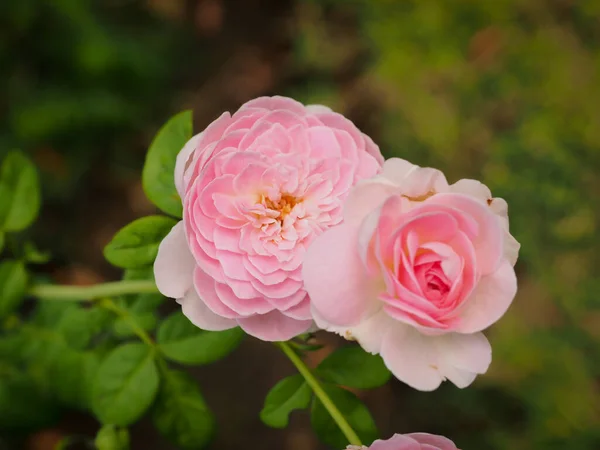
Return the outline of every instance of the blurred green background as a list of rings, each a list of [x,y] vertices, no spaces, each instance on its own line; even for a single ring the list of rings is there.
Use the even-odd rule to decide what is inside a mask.
[[[193,107],[198,131],[225,110],[233,110],[250,98],[281,93],[309,103],[324,103],[345,114],[377,142],[387,156],[398,156],[444,170],[451,181],[467,177],[480,179],[509,203],[512,232],[523,245],[518,266],[520,292],[508,315],[488,332],[495,354],[490,371],[464,391],[447,384],[434,393],[419,393],[397,382],[364,395],[385,437],[395,432],[426,431],[449,435],[463,450],[600,449],[600,237],[600,2],[592,0],[454,0],[1,0],[0,5],[0,156],[15,146],[28,152],[38,164],[44,181],[44,211],[32,233],[39,246],[52,251],[56,260],[45,268],[57,281],[76,284],[107,280],[118,275],[103,260],[101,249],[116,230],[132,219],[154,211],[141,191],[140,172],[148,142],[161,124],[176,111]],[[243,447],[282,450],[320,449],[304,418],[295,418],[288,431],[266,429],[257,418],[266,390],[292,368],[273,350],[253,341],[224,363],[197,374],[221,422],[221,432],[213,448],[225,450]],[[76,415],[31,437],[26,448],[50,450],[53,436],[95,427]],[[172,448],[156,439],[144,443],[144,424],[133,433],[134,448]],[[227,378],[256,386],[256,393],[224,385]]]

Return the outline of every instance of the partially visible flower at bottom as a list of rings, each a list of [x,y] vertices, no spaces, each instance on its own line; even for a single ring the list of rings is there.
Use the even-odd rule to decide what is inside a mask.
[[[411,433],[409,434],[396,434],[391,438],[387,440],[376,440],[370,447],[362,446],[348,446],[346,450],[459,450],[451,440],[441,436],[424,433]]]

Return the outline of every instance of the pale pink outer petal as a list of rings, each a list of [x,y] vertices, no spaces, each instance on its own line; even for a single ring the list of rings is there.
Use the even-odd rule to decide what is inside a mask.
[[[192,156],[193,153],[202,138],[203,133],[201,132],[192,137],[184,146],[177,156],[174,174],[174,180],[177,191],[181,199],[183,199],[185,194],[184,175],[188,162]]]
[[[306,111],[312,114],[319,114],[332,113],[333,111],[328,107],[324,105],[316,104],[309,104],[311,105],[306,105]]]
[[[188,293],[183,298],[179,298],[177,301],[182,307],[182,312],[195,326],[208,331],[220,331],[236,327],[238,325],[235,320],[224,318],[212,312],[205,304],[194,289],[190,289]]]
[[[499,216],[501,221],[502,226],[505,232],[504,243],[504,254],[513,266],[516,264],[518,257],[520,248],[520,244],[511,234],[509,230],[508,206],[505,200],[501,198],[494,198],[490,206],[493,212]]]
[[[420,167],[400,158],[391,158],[385,161],[381,176],[397,185],[401,194],[410,197],[417,197],[432,193],[440,193],[447,192],[449,188],[447,181],[443,173],[437,169]]]
[[[464,388],[468,386],[473,382],[477,375],[485,373],[488,369],[491,362],[492,352],[490,344],[486,337],[481,333],[476,333],[467,335],[455,333],[450,333],[445,335],[437,337],[435,342],[440,356],[439,360],[440,366],[440,370],[446,378],[460,388]]]
[[[350,192],[344,203],[344,221],[348,224],[360,224],[366,216],[384,203],[387,198],[394,194],[398,193],[398,187],[383,177],[377,176],[370,179],[360,180],[357,184]]]
[[[504,255],[511,263],[514,267],[518,258],[520,246],[519,242],[509,233],[508,206],[505,200],[501,198],[493,198],[490,189],[482,183],[478,181],[469,179],[461,179],[450,186],[450,192],[470,195],[489,205],[490,209],[499,217],[505,233],[504,238]]]
[[[310,297],[313,309],[317,311],[322,318],[331,324],[347,327],[358,323],[373,312],[376,301],[371,282],[366,276],[365,268],[359,256],[357,248],[358,227],[343,224],[329,230],[317,237],[309,247],[304,257],[302,272],[305,289]]]
[[[474,290],[466,300],[461,308],[457,311],[459,318],[452,330],[462,333],[471,333],[480,331],[490,326],[502,317],[512,302],[517,292],[517,278],[512,264],[504,259],[497,270],[491,274],[481,278]]]
[[[165,296],[177,299],[183,297],[191,287],[193,282],[193,274],[195,267],[195,261],[189,249],[184,230],[183,221],[179,221],[172,229],[159,245],[158,254],[154,263],[154,271],[155,281],[159,291]]]
[[[413,439],[421,444],[427,444],[432,446],[440,450],[458,450],[455,444],[451,440],[447,438],[442,436],[425,433],[410,433],[404,435]]]
[[[274,310],[266,314],[258,315],[254,315],[250,317],[237,319],[238,324],[245,332],[262,340],[267,341],[285,341],[290,339],[309,330],[313,324],[313,320],[298,320],[290,318],[278,311]]]
[[[474,197],[483,202],[487,204],[488,200],[492,200],[492,194],[489,188],[484,184],[476,180],[468,179],[462,179],[449,186],[449,191],[453,193],[459,193],[469,195]]]
[[[348,340],[357,341],[364,350],[372,354],[379,354],[381,350],[381,346],[386,334],[392,330],[396,322],[392,319],[382,310],[377,312],[357,325],[352,327],[337,326],[330,323],[320,316],[318,311],[313,308],[312,311],[315,322],[318,327],[327,331],[336,333]]]
[[[439,371],[440,364],[438,352],[434,342],[435,338],[423,335],[410,326],[398,323],[386,335],[382,343],[381,354],[385,364],[395,377],[415,389],[422,391],[432,391],[439,387],[446,377]]]
[[[480,374],[486,371],[491,361],[491,348],[486,338],[480,333],[469,335],[464,335],[453,333],[437,336],[426,336],[409,326],[398,324],[389,332],[385,336],[382,343],[381,354],[385,364],[396,377],[415,389],[423,391],[433,391],[447,378],[460,388],[468,386],[475,378],[474,374]]]
[[[381,176],[387,179],[395,184],[397,184],[407,177],[413,172],[419,169],[420,167],[405,160],[400,158],[389,158],[384,163],[382,171]]]

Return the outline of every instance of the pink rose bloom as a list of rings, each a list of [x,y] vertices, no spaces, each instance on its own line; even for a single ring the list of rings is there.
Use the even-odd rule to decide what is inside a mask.
[[[403,435],[395,434],[391,439],[385,440],[377,440],[369,447],[348,446],[346,450],[434,450],[459,450],[452,441],[444,437],[425,433],[412,433]]]
[[[154,268],[157,286],[164,295],[174,298],[182,305],[183,313],[197,326],[206,330],[223,330],[238,326],[260,339],[271,341],[287,340],[308,330],[313,325],[309,299],[303,284],[301,268],[306,249],[316,236],[342,221],[342,205],[350,189],[358,180],[370,177],[380,172],[383,159],[377,146],[347,119],[323,106],[305,106],[289,98],[263,97],[248,102],[232,115],[225,113],[187,143],[178,156],[175,172],[175,182],[183,204],[183,219],[161,243]]]
[[[495,322],[504,314],[516,294],[517,282],[513,267],[517,259],[519,244],[509,233],[506,201],[492,196],[488,188],[479,182],[465,179],[449,185],[441,171],[429,168],[421,168],[401,159],[391,159],[385,162],[382,174],[360,183],[353,189],[345,204],[343,224],[322,234],[314,241],[305,257],[303,273],[306,288],[311,298],[314,318],[318,326],[358,341],[366,351],[381,355],[386,365],[398,379],[419,390],[434,390],[446,378],[461,388],[470,385],[477,375],[485,373],[491,361],[491,347],[481,331]]]

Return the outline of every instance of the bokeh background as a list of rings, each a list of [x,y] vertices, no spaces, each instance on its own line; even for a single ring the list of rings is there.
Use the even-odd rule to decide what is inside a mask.
[[[432,394],[416,392],[397,382],[361,395],[372,410],[382,435],[420,430],[448,435],[465,450],[588,450],[600,449],[600,236],[600,1],[556,0],[0,0],[0,156],[11,148],[22,148],[34,158],[43,177],[44,209],[31,233],[40,247],[51,251],[55,259],[42,268],[60,282],[82,284],[113,279],[120,275],[103,260],[102,249],[114,232],[132,219],[155,211],[142,193],[140,173],[148,143],[161,124],[178,110],[194,109],[196,130],[201,130],[224,110],[233,110],[254,96],[282,94],[310,103],[324,103],[348,116],[381,146],[386,156],[399,156],[444,170],[450,180],[467,177],[480,179],[510,204],[511,230],[523,246],[517,267],[521,288],[512,308],[488,333],[495,352],[491,370],[464,391],[447,384]],[[220,430],[213,449],[322,450],[311,430],[305,413],[295,414],[288,430],[272,430],[261,424],[257,416],[269,387],[294,369],[272,346],[248,339],[236,353],[215,365],[194,371],[208,402],[217,414]],[[23,449],[50,450],[61,435],[94,434],[97,426],[92,419],[66,411],[57,416],[56,425],[24,436]],[[132,429],[134,449],[172,449],[146,422]],[[327,348],[311,358],[322,358]]]

